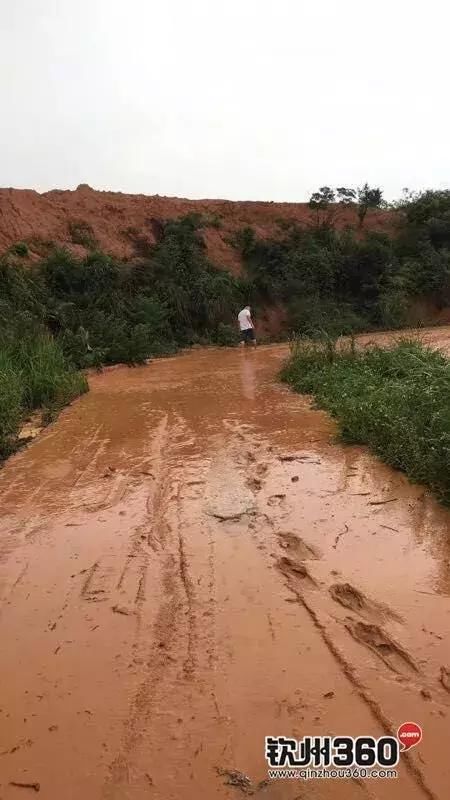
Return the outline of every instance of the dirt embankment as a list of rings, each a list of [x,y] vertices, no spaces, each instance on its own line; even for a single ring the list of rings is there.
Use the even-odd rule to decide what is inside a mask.
[[[310,224],[316,220],[316,212],[312,212],[306,203],[285,203],[214,200],[195,200],[97,191],[84,184],[73,191],[55,190],[42,194],[32,190],[0,189],[0,252],[21,240],[29,243],[31,252],[39,256],[43,244],[50,242],[66,246],[81,254],[86,250],[80,242],[87,229],[102,250],[120,258],[131,258],[134,253],[133,238],[144,237],[150,243],[155,242],[155,222],[184,216],[190,213],[199,213],[208,218],[211,224],[204,229],[204,238],[210,259],[218,266],[229,269],[236,274],[241,266],[238,252],[230,243],[230,237],[245,226],[251,226],[260,237],[271,237],[281,231],[280,223],[291,221],[304,225]],[[392,212],[374,211],[367,215],[365,227],[374,230],[392,230],[394,219]],[[333,221],[337,228],[358,227],[355,209],[337,206],[333,214]]]

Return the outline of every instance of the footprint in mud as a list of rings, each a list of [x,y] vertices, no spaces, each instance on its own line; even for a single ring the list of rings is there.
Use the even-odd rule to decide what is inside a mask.
[[[389,669],[398,674],[411,674],[411,672],[417,673],[418,669],[411,657],[401,646],[393,641],[378,625],[366,623],[361,621],[355,621],[351,618],[347,618],[345,626],[355,640],[372,650],[385,664]]]
[[[317,586],[316,582],[310,574],[304,564],[288,557],[281,557],[276,564],[277,568],[287,577],[297,583],[300,582],[304,585],[311,587]]]
[[[334,584],[329,589],[331,596],[335,601],[348,608],[354,611],[360,611],[366,608],[367,602],[363,594],[349,583],[342,584]]]
[[[259,478],[251,477],[247,479],[247,487],[254,491],[260,491],[262,487],[262,482]]]
[[[256,467],[256,474],[260,477],[262,477],[267,473],[268,469],[268,465],[265,463],[259,463]]]
[[[267,501],[268,506],[278,506],[282,505],[286,498],[286,495],[282,493],[278,493],[280,494],[275,494],[270,496]]]
[[[321,557],[319,551],[311,545],[307,544],[303,539],[290,532],[279,532],[277,535],[280,540],[280,546],[287,550],[292,554],[301,559],[318,559]]]
[[[387,618],[393,619],[402,623],[402,618],[385,605],[368,599],[360,590],[348,583],[335,583],[329,587],[329,592],[333,600],[345,607],[366,617],[378,620],[383,620]]]
[[[440,681],[445,690],[450,693],[450,668],[443,666],[441,666],[440,673]]]

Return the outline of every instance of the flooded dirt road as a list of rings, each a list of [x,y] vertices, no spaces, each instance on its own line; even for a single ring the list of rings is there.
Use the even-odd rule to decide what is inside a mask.
[[[255,351],[217,350],[196,351],[134,369],[119,367],[90,378],[91,392],[70,408],[33,445],[9,461],[0,474],[1,519],[0,526],[0,799],[33,797],[36,790],[13,785],[38,783],[44,800],[231,800],[249,794],[269,800],[448,798],[450,787],[448,748],[450,728],[450,515],[424,490],[375,460],[365,449],[335,444],[333,424],[325,414],[275,381],[286,347],[273,345]],[[423,726],[423,742],[401,758],[398,780],[273,781],[265,786],[264,736],[393,734],[405,720]],[[449,329],[431,333],[431,340],[450,343]]]

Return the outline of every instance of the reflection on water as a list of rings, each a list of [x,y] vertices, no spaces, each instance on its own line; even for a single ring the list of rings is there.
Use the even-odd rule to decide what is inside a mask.
[[[256,393],[256,374],[254,361],[255,351],[243,347],[240,351],[240,374],[242,394],[246,400],[254,400]]]

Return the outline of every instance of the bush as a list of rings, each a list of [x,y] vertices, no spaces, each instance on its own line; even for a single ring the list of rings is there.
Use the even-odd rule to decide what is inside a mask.
[[[202,225],[212,228],[217,229],[222,229],[223,225],[222,219],[216,214],[204,214],[202,220]]]
[[[79,220],[79,221],[74,220],[69,222],[68,226],[70,238],[72,243],[81,245],[89,249],[94,249],[97,245],[96,237],[90,224],[84,221]]]
[[[292,300],[288,305],[288,322],[290,330],[298,334],[302,334],[313,337],[325,333],[336,337],[370,329],[370,321],[356,312],[348,303],[335,301],[330,298],[317,297],[306,297]]]
[[[29,251],[28,249],[28,245],[24,242],[19,242],[15,244],[10,248],[10,252],[15,255],[22,257],[24,257],[28,256]]]
[[[228,346],[228,347],[237,345],[238,341],[237,333],[235,327],[220,322],[212,338],[215,343],[221,346]]]

